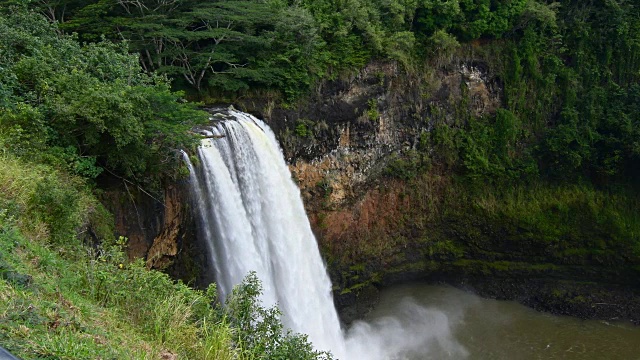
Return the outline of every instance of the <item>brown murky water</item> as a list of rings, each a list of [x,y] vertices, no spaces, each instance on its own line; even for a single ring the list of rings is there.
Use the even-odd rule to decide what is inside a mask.
[[[366,323],[380,328],[380,333],[384,335],[384,327],[401,325],[412,330],[404,334],[402,340],[412,344],[410,350],[392,358],[401,359],[526,359],[640,360],[640,327],[626,323],[603,321],[589,321],[537,312],[515,302],[484,299],[451,287],[413,284],[391,288],[383,292],[379,304],[365,319]]]

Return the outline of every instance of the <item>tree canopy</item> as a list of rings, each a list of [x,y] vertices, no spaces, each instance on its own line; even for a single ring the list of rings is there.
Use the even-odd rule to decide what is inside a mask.
[[[174,89],[183,89],[198,97],[228,98],[261,89],[279,94],[282,102],[291,104],[309,92],[314,84],[360,68],[373,59],[399,62],[407,72],[416,74],[429,67],[462,60],[461,51],[483,43],[476,57],[489,65],[503,88],[505,104],[494,116],[452,129],[459,168],[472,178],[484,179],[538,177],[558,181],[586,178],[601,184],[638,178],[638,101],[640,73],[640,8],[631,0],[590,1],[512,0],[221,0],[206,1],[192,0],[50,0],[29,4],[52,21],[59,21],[59,29],[40,23],[29,27],[49,35],[29,41],[61,43],[19,61],[14,56],[11,66],[3,69],[1,94],[11,95],[19,83],[21,94],[41,103],[12,111],[12,124],[27,116],[44,119],[54,115],[62,119],[55,122],[56,131],[65,135],[56,144],[68,144],[73,134],[83,134],[76,141],[79,156],[85,156],[89,148],[101,157],[108,149],[96,146],[99,136],[111,136],[115,150],[132,145],[141,128],[126,119],[131,108],[144,106],[142,90],[142,83],[171,95],[166,81],[158,79],[158,74],[170,78]],[[75,52],[82,58],[99,51],[113,58],[111,67],[80,66],[63,58]],[[124,167],[119,172],[138,173],[145,165],[124,158],[119,150],[107,160],[111,167]],[[77,39],[90,42],[59,54],[59,50],[74,39],[52,34],[77,32]],[[38,81],[26,81],[27,74],[38,74]],[[52,91],[64,87],[67,97]],[[7,56],[26,49],[5,50]],[[86,108],[82,101],[89,101],[95,106]],[[140,60],[126,54],[126,47]],[[114,108],[106,115],[101,109]],[[135,151],[149,151],[148,146]]]
[[[168,81],[159,75],[146,73],[140,66],[136,55],[129,54],[126,43],[113,43],[106,40],[81,45],[74,36],[62,35],[41,16],[19,7],[11,7],[0,14],[0,104],[0,148],[20,156],[52,164],[88,178],[94,178],[106,169],[116,174],[142,182],[162,174],[169,174],[175,166],[175,149],[192,145],[196,141],[187,131],[195,124],[206,120],[206,113],[198,110],[195,105],[181,101],[181,94],[172,92]]]

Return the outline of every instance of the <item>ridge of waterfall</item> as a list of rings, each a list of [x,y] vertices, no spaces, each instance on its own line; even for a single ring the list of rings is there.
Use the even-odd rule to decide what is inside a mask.
[[[205,240],[222,298],[226,297],[235,285],[239,284],[250,271],[255,271],[263,286],[264,291],[261,300],[265,306],[277,305],[283,312],[283,324],[293,331],[306,334],[317,350],[330,350],[338,359],[346,355],[345,343],[331,294],[331,283],[305,212],[298,187],[294,183],[274,134],[264,122],[250,115],[229,109],[233,120],[217,121],[205,131],[222,137],[203,139],[197,153],[201,164],[196,170],[184,152],[185,161],[189,168],[194,202],[198,209],[199,236]]]

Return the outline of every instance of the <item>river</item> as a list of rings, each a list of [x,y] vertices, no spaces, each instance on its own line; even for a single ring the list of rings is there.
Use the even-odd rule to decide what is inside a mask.
[[[485,299],[452,287],[414,284],[395,287],[381,292],[380,301],[362,322],[356,323],[350,331],[354,334],[360,330],[379,334],[377,341],[393,343],[402,342],[409,351],[396,357],[400,359],[521,359],[640,360],[640,328],[631,324],[612,321],[581,320],[576,318],[552,315],[535,311],[516,302]],[[412,331],[404,331],[402,337],[393,339],[397,326]]]

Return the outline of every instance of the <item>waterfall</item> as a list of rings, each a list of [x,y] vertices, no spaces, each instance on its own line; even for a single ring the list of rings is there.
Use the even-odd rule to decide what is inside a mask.
[[[261,300],[265,306],[277,305],[283,312],[283,324],[293,331],[307,334],[317,350],[329,350],[338,358],[344,358],[345,343],[333,302],[330,282],[301,200],[299,190],[293,181],[273,132],[265,123],[247,114],[228,110],[235,120],[217,122],[207,131],[222,138],[204,139],[197,153],[201,164],[197,171],[186,156],[199,218],[200,236],[206,240],[211,262],[215,266],[216,282],[223,298],[251,271],[255,271],[265,289]]]
[[[283,312],[283,324],[294,332],[307,334],[316,349],[331,351],[336,359],[362,359],[375,360],[404,359],[411,353],[427,354],[428,347],[438,345],[454,358],[464,358],[468,353],[451,336],[454,319],[450,319],[441,311],[422,308],[409,300],[399,303],[400,312],[406,314],[403,319],[388,318],[372,323],[357,321],[346,333],[342,332],[331,294],[331,283],[322,260],[300,197],[273,133],[265,123],[247,114],[229,110],[232,120],[218,121],[205,131],[214,138],[204,139],[198,150],[198,157],[201,165],[196,169],[189,160],[188,154],[183,154],[190,171],[190,180],[198,214],[199,236],[206,241],[208,253],[215,268],[215,278],[223,299],[250,271],[255,271],[263,286],[262,304],[267,307],[277,305]]]

